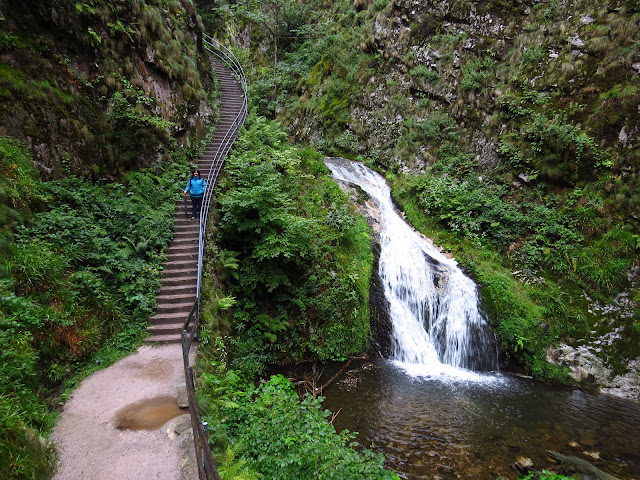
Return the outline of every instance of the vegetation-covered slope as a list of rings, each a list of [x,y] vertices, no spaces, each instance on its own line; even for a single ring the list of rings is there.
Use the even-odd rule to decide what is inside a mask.
[[[252,88],[259,111],[282,121],[295,139],[311,142],[328,153],[363,159],[387,174],[396,198],[413,223],[454,253],[480,285],[484,302],[501,341],[505,364],[547,377],[569,378],[550,361],[567,366],[575,381],[590,381],[592,386],[606,386],[638,356],[638,267],[640,198],[638,180],[640,73],[639,5],[633,1],[451,1],[422,2],[406,0],[295,2],[280,0],[255,5],[245,2],[199,2],[204,11],[227,15],[229,27],[224,32],[246,48],[253,65]],[[589,361],[602,367],[598,373],[587,368]],[[560,349],[550,348],[562,343],[570,345]]]
[[[43,439],[51,428],[62,389],[84,374],[121,356],[144,337],[161,276],[165,248],[170,240],[175,201],[192,159],[216,116],[214,80],[208,59],[199,41],[202,31],[192,1],[98,1],[73,2],[46,0],[29,2],[0,1],[0,478],[47,479],[55,466],[52,447]]]
[[[369,229],[364,219],[347,206],[347,196],[332,179],[318,151],[287,144],[285,131],[275,122],[250,115],[224,167],[228,176],[220,182],[220,219],[209,243],[208,271],[214,274],[205,276],[201,312],[203,327],[199,355],[199,404],[209,427],[210,441],[223,477],[298,479],[306,478],[393,479],[398,476],[384,470],[382,456],[353,448],[354,433],[337,433],[327,420],[330,413],[321,409],[320,389],[310,388],[301,400],[289,380],[279,375],[266,380],[263,376],[268,366],[307,361],[339,360],[366,350],[371,337],[368,302],[369,280],[373,258]]]
[[[70,173],[90,174],[94,178],[116,175],[121,172],[155,164],[170,147],[189,145],[193,135],[203,136],[216,113],[210,102],[214,83],[206,53],[201,44],[202,27],[191,0],[133,0],[114,2],[95,0],[72,2],[53,0],[39,0],[32,2],[0,1],[0,98],[2,102],[0,117],[1,133],[21,139],[35,155],[39,174],[47,178],[57,178]]]

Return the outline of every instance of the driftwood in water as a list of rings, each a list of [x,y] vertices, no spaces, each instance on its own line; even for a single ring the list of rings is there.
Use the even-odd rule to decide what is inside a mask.
[[[328,381],[318,389],[322,395],[323,390],[327,388],[332,382],[346,370],[352,362],[353,358],[349,358],[349,359],[337,373]]]
[[[562,468],[570,472],[574,472],[587,474],[598,480],[618,480],[617,478],[602,471],[587,461],[581,458],[573,456],[567,456],[551,450],[547,450],[546,453],[552,458],[560,462]]]

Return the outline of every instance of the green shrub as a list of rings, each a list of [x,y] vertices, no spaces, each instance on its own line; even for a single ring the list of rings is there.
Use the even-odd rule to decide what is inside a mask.
[[[434,83],[438,81],[440,77],[437,71],[433,70],[425,65],[420,64],[410,70],[410,75],[414,78],[420,81],[423,81],[427,83]]]
[[[493,66],[496,62],[490,57],[485,57],[487,58],[471,60],[464,63],[461,68],[463,76],[461,82],[462,87],[469,90],[477,90],[484,84],[488,76],[487,69]]]
[[[382,456],[368,450],[358,451],[352,441],[356,436],[348,431],[338,434],[328,422],[329,411],[321,409],[321,399],[306,394],[301,400],[290,382],[283,376],[277,375],[255,389],[236,396],[233,406],[222,407],[221,414],[227,419],[226,424],[231,437],[239,439],[243,455],[255,470],[266,478],[295,479],[307,478],[352,480],[369,479],[398,479],[396,475],[384,470]]]
[[[139,343],[147,331],[146,319],[152,313],[162,272],[163,251],[171,239],[178,178],[182,183],[183,167],[176,163],[161,164],[153,171],[132,174],[122,183],[94,184],[83,178],[70,178],[49,182],[39,182],[24,148],[12,140],[0,138],[0,168],[5,174],[0,179],[0,197],[6,207],[0,211],[9,220],[0,233],[7,246],[0,254],[0,371],[3,380],[0,384],[0,402],[2,478],[47,478],[46,470],[52,467],[49,451],[38,438],[51,427],[52,415],[45,406],[50,389],[69,380],[83,370],[89,370],[113,360]]]
[[[226,170],[230,176],[220,197],[221,217],[218,228],[218,243],[223,250],[235,252],[238,269],[229,280],[229,294],[237,300],[232,309],[236,336],[232,341],[234,367],[253,376],[263,365],[285,359],[338,359],[365,349],[369,335],[368,308],[368,288],[372,259],[366,222],[346,207],[346,196],[330,178],[328,170],[317,153],[292,147],[286,144],[284,131],[277,124],[258,117],[250,117],[246,131],[240,135],[235,151],[227,161]],[[334,337],[339,332],[340,340]]]

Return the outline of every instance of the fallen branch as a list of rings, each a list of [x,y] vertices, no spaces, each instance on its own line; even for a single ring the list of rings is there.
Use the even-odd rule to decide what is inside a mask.
[[[318,389],[316,389],[316,391],[320,390],[320,394],[326,388],[338,377],[348,368],[351,363],[353,359],[354,358],[350,358],[336,374],[328,381]]]
[[[340,408],[337,412],[333,414],[331,420],[327,423],[330,425],[332,425],[333,422],[338,415],[341,411],[342,408]]]

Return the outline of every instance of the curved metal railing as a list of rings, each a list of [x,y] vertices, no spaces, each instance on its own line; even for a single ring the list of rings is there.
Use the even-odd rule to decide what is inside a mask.
[[[231,50],[220,44],[217,40],[204,33],[203,40],[205,48],[212,54],[217,56],[223,64],[229,68],[236,77],[240,85],[242,92],[242,100],[243,104],[232,124],[225,134],[215,154],[211,164],[211,169],[208,176],[209,184],[203,199],[202,210],[203,214],[200,215],[200,234],[198,264],[198,277],[196,299],[199,299],[201,288],[202,258],[204,251],[204,233],[206,228],[208,211],[213,191],[217,183],[219,173],[223,166],[224,158],[231,147],[239,129],[245,121],[248,112],[247,93],[247,83],[243,68]]]
[[[232,123],[224,134],[212,159],[210,172],[207,178],[208,183],[203,200],[200,218],[199,233],[197,291],[195,300],[190,312],[183,326],[182,335],[182,349],[187,393],[197,461],[198,465],[199,480],[220,480],[208,443],[207,425],[202,420],[195,396],[195,381],[193,369],[191,365],[191,348],[198,332],[201,285],[203,260],[205,244],[205,233],[209,208],[213,191],[215,187],[226,156],[247,116],[248,111],[246,78],[242,67],[232,52],[208,35],[204,34],[203,43],[206,50],[217,57],[235,76],[242,90],[242,104]]]

